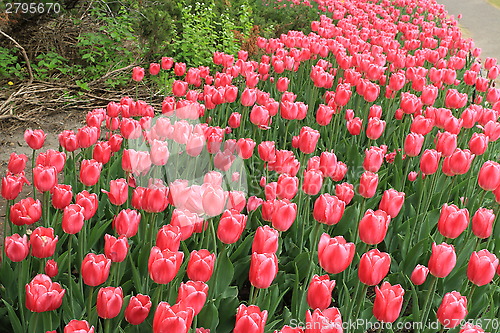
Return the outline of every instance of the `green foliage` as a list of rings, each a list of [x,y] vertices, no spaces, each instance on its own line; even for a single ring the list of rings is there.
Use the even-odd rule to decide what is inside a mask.
[[[72,70],[67,64],[68,60],[63,57],[55,52],[49,52],[40,54],[35,58],[35,61],[32,65],[33,71],[36,78],[42,80],[47,80],[56,73],[69,74]]]
[[[16,55],[17,49],[13,48],[12,49],[8,48],[0,47],[0,79],[11,79],[15,77],[22,79],[24,76],[21,66],[18,61],[18,56]]]
[[[136,54],[140,54],[136,37],[133,28],[133,19],[129,14],[124,5],[119,6],[116,12],[109,12],[110,8],[98,3],[90,11],[100,26],[98,30],[81,34],[78,38],[78,47],[82,62],[82,76],[85,81],[92,81],[115,69],[126,66],[135,61]],[[122,85],[128,81],[128,77],[118,78],[107,82],[109,85],[114,86]]]

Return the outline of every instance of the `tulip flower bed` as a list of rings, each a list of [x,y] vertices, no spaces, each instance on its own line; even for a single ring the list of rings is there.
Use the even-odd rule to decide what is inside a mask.
[[[25,332],[284,332],[462,332],[498,332],[500,324],[499,232],[500,174],[497,140],[500,136],[500,90],[493,87],[500,68],[492,58],[482,62],[472,40],[463,39],[456,23],[435,0],[354,1],[319,0],[292,4],[319,8],[318,20],[311,22],[312,34],[291,31],[277,39],[257,39],[262,55],[252,61],[243,50],[235,56],[215,52],[212,67],[187,68],[170,57],[150,66],[148,74],[173,77],[172,92],[157,110],[148,102],[127,97],[87,113],[87,125],[75,131],[66,130],[59,134],[60,150],[43,150],[45,135],[41,130],[26,130],[25,141],[33,150],[33,156],[12,154],[0,193],[7,201],[4,253],[0,268],[2,331]],[[144,69],[135,67],[131,77],[139,84],[146,82]],[[34,186],[29,198],[19,198],[23,187]],[[33,169],[33,178],[28,180],[23,173],[27,166]]]

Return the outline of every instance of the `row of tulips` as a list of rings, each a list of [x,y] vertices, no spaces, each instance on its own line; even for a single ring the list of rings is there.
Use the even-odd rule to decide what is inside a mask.
[[[312,34],[292,31],[273,39],[257,38],[260,60],[251,60],[244,50],[236,56],[214,52],[213,67],[189,68],[169,57],[149,66],[149,75],[170,79],[172,94],[160,101],[127,97],[87,113],[85,127],[59,133],[59,150],[43,150],[46,135],[40,130],[25,130],[25,141],[33,150],[32,157],[12,152],[0,194],[7,201],[4,250],[0,271],[3,330],[17,332],[134,332],[144,330],[156,332],[366,332],[371,328],[403,333],[408,326],[419,332],[445,331],[473,333],[499,330],[499,226],[500,172],[497,141],[500,136],[500,90],[493,85],[500,71],[495,59],[481,60],[472,40],[463,39],[456,23],[435,0],[409,1],[314,0],[288,2],[290,6],[312,6],[318,10],[318,20],[311,22]],[[135,67],[132,76],[138,87],[149,83],[144,68]],[[24,174],[30,161],[31,180]]]

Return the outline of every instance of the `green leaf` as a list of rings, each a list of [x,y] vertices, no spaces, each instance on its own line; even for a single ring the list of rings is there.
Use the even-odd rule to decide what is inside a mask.
[[[200,327],[209,328],[210,330],[215,332],[218,324],[219,324],[219,314],[218,310],[213,301],[208,301],[202,309],[201,311],[198,315],[198,323]]]
[[[24,331],[22,327],[21,323],[14,310],[12,306],[3,299],[2,300],[6,307],[9,315],[10,322],[14,331],[14,333],[23,333]]]
[[[229,286],[232,281],[234,274],[234,267],[231,261],[227,255],[226,250],[219,255],[217,259],[217,271],[214,277],[212,277],[211,281],[214,280],[215,284],[215,295],[222,294]]]

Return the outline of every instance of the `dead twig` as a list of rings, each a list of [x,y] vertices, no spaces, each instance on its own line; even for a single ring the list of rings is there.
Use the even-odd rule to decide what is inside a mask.
[[[30,61],[24,48],[13,38],[4,32],[0,29],[0,34],[1,34],[8,39],[14,43],[16,47],[20,49],[26,62],[30,78],[29,79],[28,84],[31,84],[34,80],[34,78],[32,70]]]

